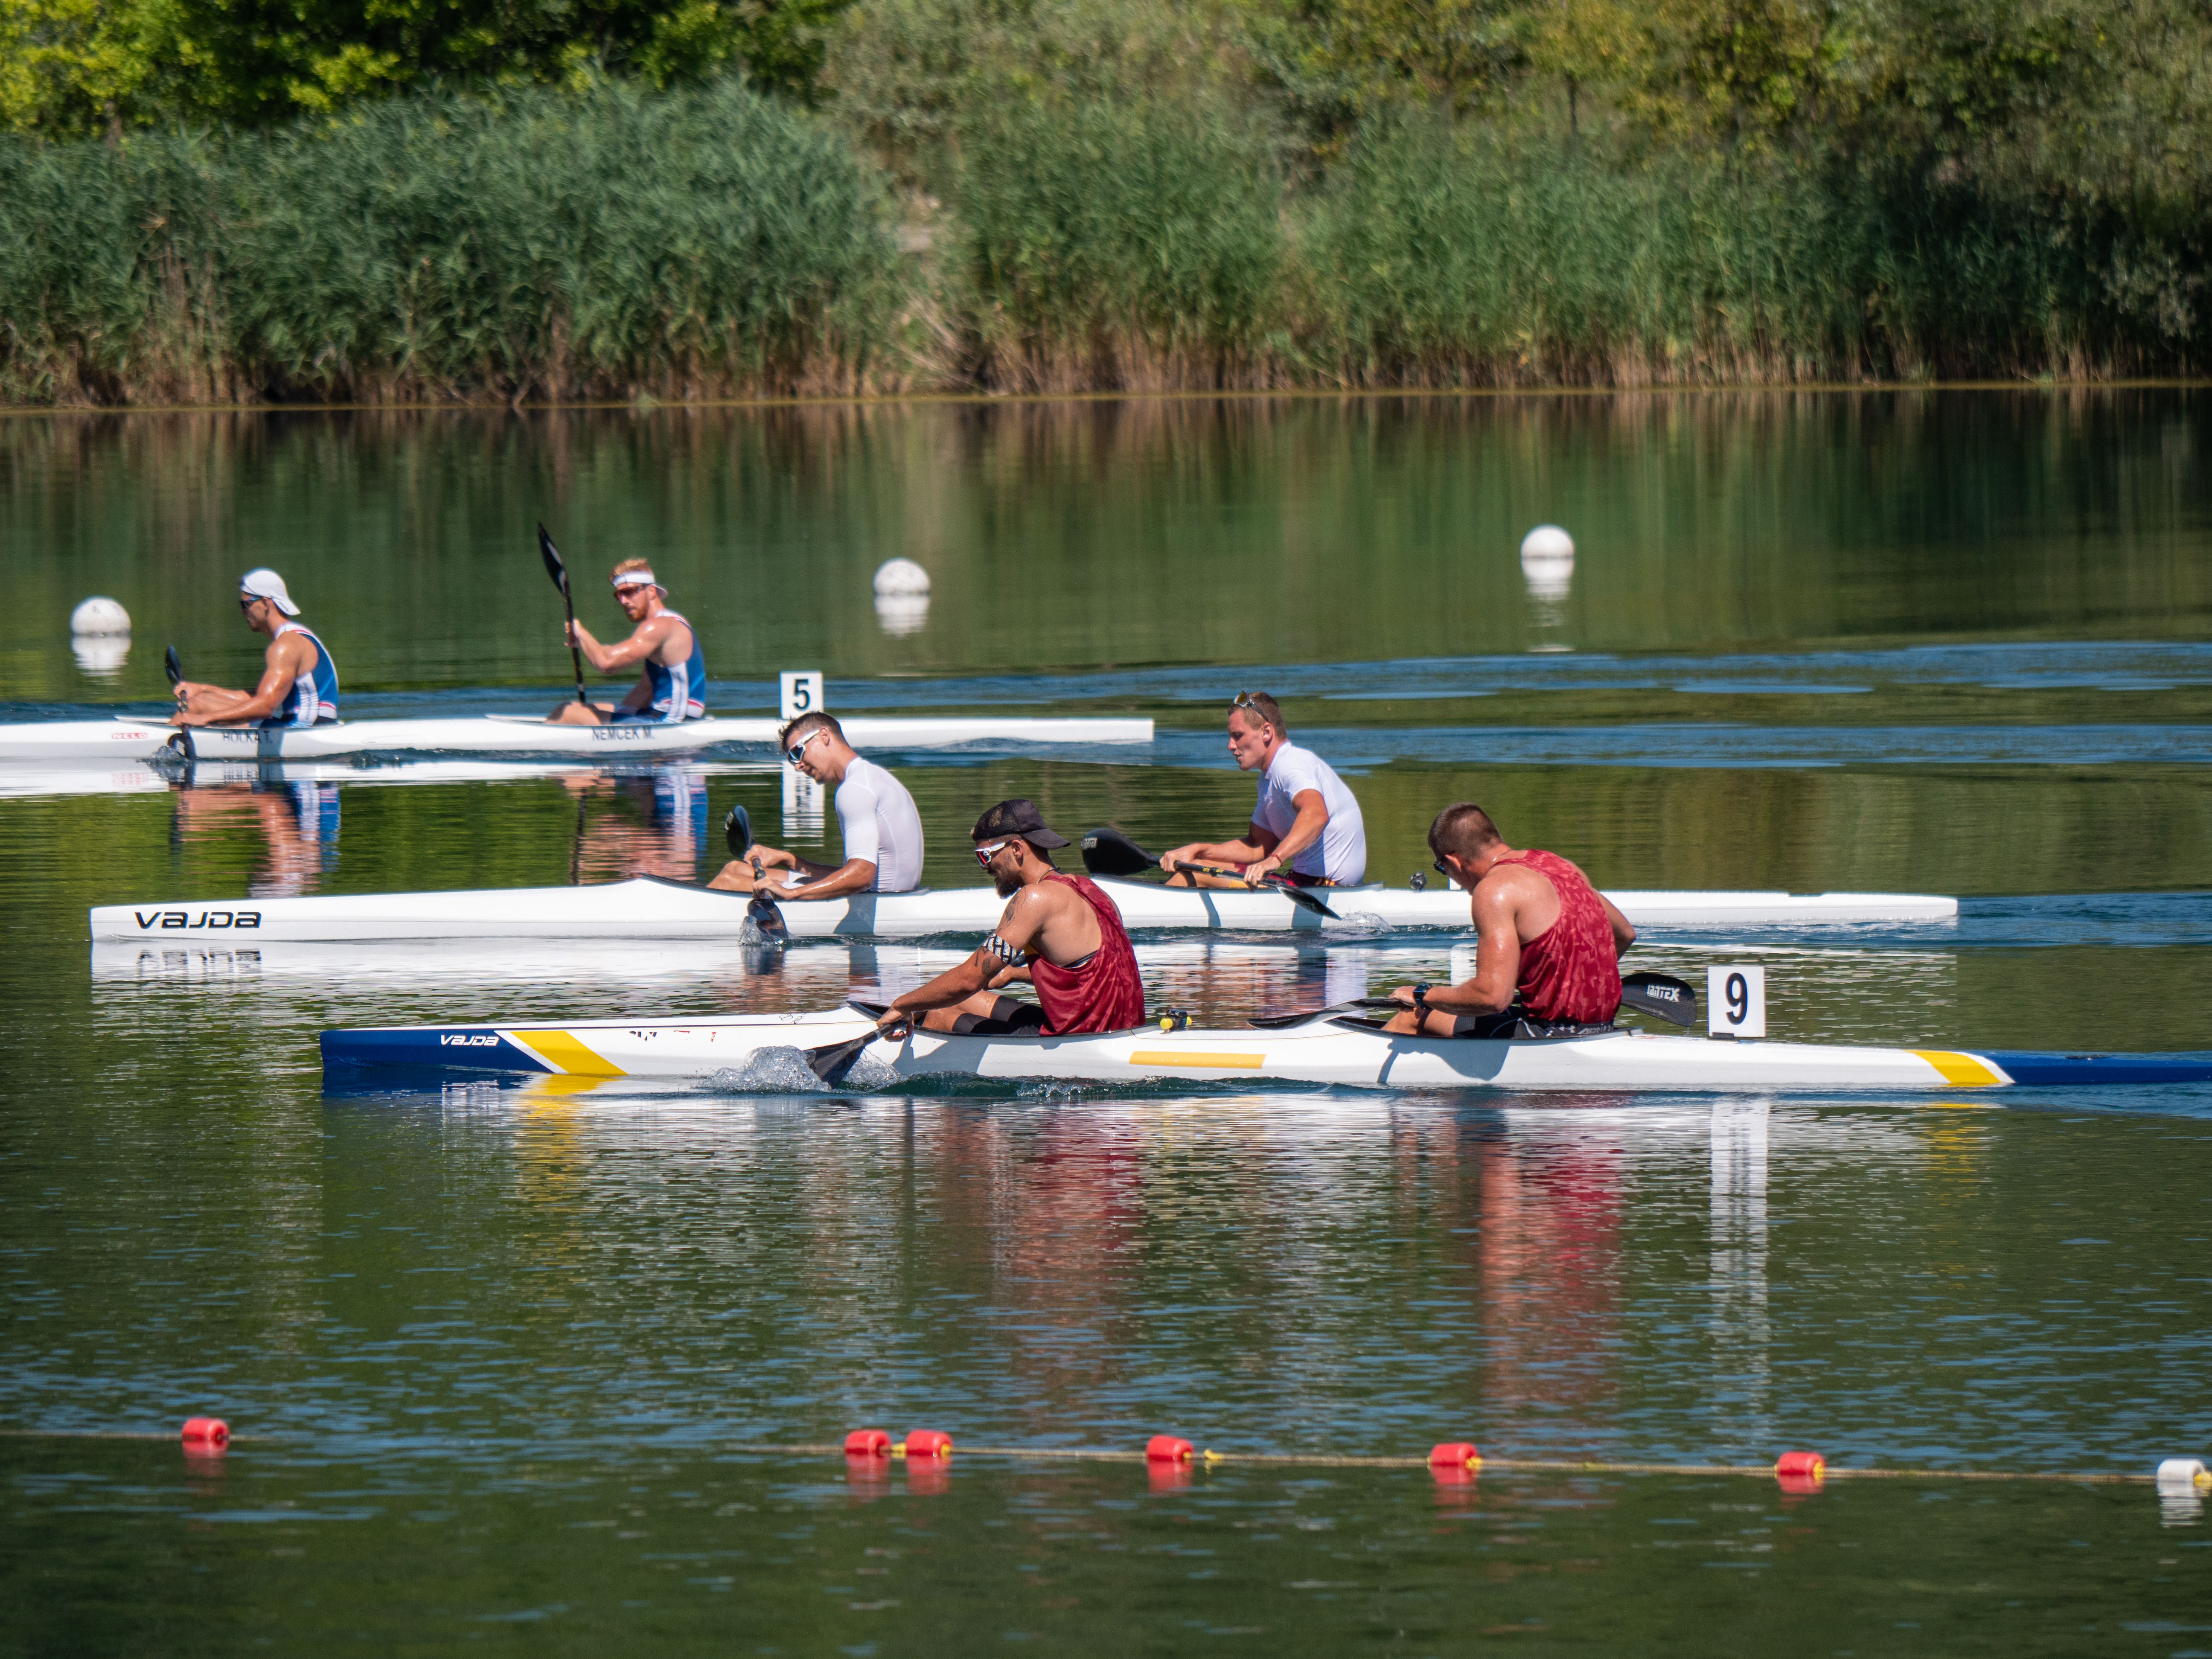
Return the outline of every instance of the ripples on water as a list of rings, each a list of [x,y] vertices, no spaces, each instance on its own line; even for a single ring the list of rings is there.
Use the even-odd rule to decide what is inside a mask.
[[[946,1428],[964,1443],[1133,1448],[1164,1431],[1220,1450],[1405,1454],[1463,1437],[1500,1455],[1765,1462],[1795,1444],[1852,1465],[2137,1471],[2206,1443],[2208,1090],[1778,1101],[1018,1086],[938,1097],[821,1091],[795,1063],[706,1089],[493,1082],[324,1095],[313,1037],[330,1024],[800,1009],[912,985],[959,957],[958,940],[759,948],[633,943],[85,950],[93,902],[533,884],[711,871],[726,805],[812,850],[823,831],[755,756],[646,769],[459,761],[167,775],[148,768],[0,777],[0,933],[10,1071],[0,1115],[0,1427],[167,1431],[189,1411],[221,1410],[243,1437],[217,1462],[155,1442],[0,1437],[0,1534],[15,1644],[30,1651],[634,1644],[866,1656],[1038,1640],[1058,1650],[1592,1649],[1856,1650],[2201,1650],[2208,1535],[2197,1504],[2141,1488],[1849,1483],[1795,1497],[1766,1480],[1252,1466],[863,1463],[761,1452],[865,1426]],[[1766,965],[1776,1036],[2030,1048],[2212,1048],[2208,648],[2193,398],[2094,404],[1860,405],[1848,442],[1820,416],[1674,419],[1666,399],[1593,416],[1253,416],[1120,427],[980,415],[963,449],[921,416],[775,428],[618,417],[568,432],[593,556],[664,553],[708,605],[730,702],[766,703],[775,667],[825,664],[833,707],[1139,710],[1164,722],[1150,754],[898,756],[933,830],[931,882],[974,878],[954,826],[1000,795],[1031,794],[1064,831],[1112,821],[1152,845],[1240,823],[1250,787],[1222,763],[1212,722],[1234,690],[1269,684],[1362,796],[1379,879],[1427,867],[1420,830],[1443,800],[1482,799],[1517,839],[1571,852],[1606,884],[1961,892],[1955,924],[1647,937],[1639,966]],[[42,450],[49,426],[0,432],[11,563],[28,594],[141,580],[137,654],[83,681],[27,598],[9,674],[21,719],[155,695],[161,635],[219,668],[246,653],[199,590],[295,553],[350,625],[422,595],[424,628],[354,643],[349,714],[538,706],[550,623],[489,600],[518,558],[507,495],[548,459],[524,426],[456,424],[454,445],[283,422]],[[1468,970],[1463,939],[1383,933],[1339,939],[1143,938],[1147,992],[1217,1021]],[[815,576],[783,611],[714,605],[723,473],[743,479],[739,560],[805,556]],[[864,574],[896,542],[940,574],[921,628],[878,632]],[[1571,594],[1528,593],[1509,549],[1531,514],[1573,522],[1584,545]],[[1043,615],[1006,585],[1018,555],[1059,605]],[[377,531],[394,501],[445,538]],[[484,635],[453,635],[463,585]]]

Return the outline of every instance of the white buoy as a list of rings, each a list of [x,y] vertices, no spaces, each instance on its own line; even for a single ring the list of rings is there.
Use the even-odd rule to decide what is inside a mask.
[[[915,562],[903,557],[894,557],[881,565],[873,577],[873,592],[879,596],[926,594],[930,591],[931,579],[927,572]]]
[[[70,632],[74,636],[99,637],[127,635],[131,631],[131,619],[124,607],[113,599],[103,595],[85,599],[73,611],[70,619]]]
[[[1554,599],[1564,597],[1571,586],[1575,556],[1574,541],[1562,527],[1543,524],[1528,532],[1521,544],[1520,557],[1525,580],[1532,594],[1540,599]]]
[[[2193,1458],[2170,1458],[2162,1461],[2156,1468],[2155,1482],[2160,1491],[2199,1492],[2212,1485],[2212,1476],[2203,1462]]]

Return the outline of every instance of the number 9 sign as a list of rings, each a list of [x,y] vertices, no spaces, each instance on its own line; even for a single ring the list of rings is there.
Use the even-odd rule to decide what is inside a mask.
[[[1765,969],[1760,966],[1729,965],[1708,967],[1707,997],[1709,1036],[1761,1038],[1765,1036]]]

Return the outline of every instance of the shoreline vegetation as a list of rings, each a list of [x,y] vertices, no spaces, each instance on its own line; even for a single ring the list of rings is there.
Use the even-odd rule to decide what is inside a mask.
[[[20,408],[692,403],[766,397],[1815,386],[2195,379],[2212,356],[2202,285],[2212,241],[2212,187],[2192,56],[2212,25],[2154,0],[2103,14],[1954,0],[1938,17],[1872,3],[1854,37],[1832,10],[1715,11],[1706,0],[1668,0],[1633,19],[1585,0],[1532,12],[1396,0],[1170,9],[1145,0],[877,0],[781,15],[782,33],[680,53],[665,29],[619,60],[519,55],[471,79],[423,42],[375,58],[390,73],[345,81],[349,14],[315,14],[333,49],[284,75],[222,58],[223,35],[162,38],[191,77],[113,70],[194,8],[44,12],[45,0],[0,0],[0,48],[37,45],[31,78],[1,79],[0,403]]]

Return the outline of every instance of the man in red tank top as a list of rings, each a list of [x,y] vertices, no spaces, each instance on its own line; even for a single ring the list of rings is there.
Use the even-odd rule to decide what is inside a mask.
[[[1129,1030],[1145,1024],[1144,996],[1132,948],[1114,902],[1086,878],[1060,872],[1048,851],[1070,843],[1045,826],[1033,802],[1018,799],[1001,802],[986,812],[973,829],[976,855],[1000,895],[1010,899],[995,931],[968,960],[896,1000],[878,1023],[886,1032],[913,1027],[948,1033],[1032,1031],[1047,1036]],[[1000,987],[1024,980],[1036,986],[1037,1004],[1000,994]]]
[[[1438,815],[1427,836],[1439,869],[1469,890],[1478,940],[1475,976],[1457,985],[1401,987],[1390,994],[1410,1006],[1387,1024],[1389,1031],[1437,1036],[1508,1036],[1521,1018],[1547,1024],[1602,1025],[1612,1022],[1622,998],[1618,959],[1636,937],[1633,927],[1611,902],[1594,890],[1578,866],[1553,853],[1510,848],[1483,808],[1459,802]]]

